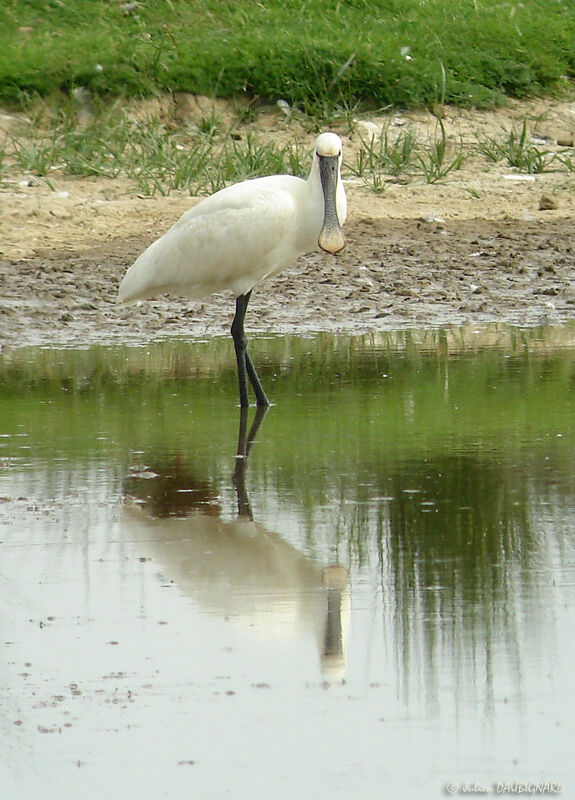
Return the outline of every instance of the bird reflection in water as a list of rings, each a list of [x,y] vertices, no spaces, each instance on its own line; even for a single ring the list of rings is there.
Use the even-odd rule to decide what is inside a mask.
[[[232,521],[224,518],[220,496],[209,481],[200,478],[179,454],[168,459],[151,458],[146,466],[136,468],[124,482],[125,510],[122,518],[126,535],[157,565],[160,573],[197,601],[201,607],[224,617],[244,622],[267,633],[285,635],[307,633],[315,637],[320,655],[323,678],[330,683],[342,682],[345,671],[345,626],[349,609],[348,575],[344,566],[331,565],[323,569],[280,536],[254,521],[246,485],[248,455],[268,409],[259,406],[248,432],[248,408],[240,409],[238,443],[233,479],[237,502],[237,515]]]

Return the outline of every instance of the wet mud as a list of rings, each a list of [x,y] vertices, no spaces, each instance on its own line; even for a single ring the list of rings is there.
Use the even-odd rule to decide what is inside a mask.
[[[575,258],[572,220],[563,218],[544,223],[540,221],[467,219],[438,222],[362,218],[347,225],[347,248],[339,257],[311,253],[281,275],[255,288],[247,323],[250,333],[309,333],[321,330],[362,334],[372,331],[410,327],[432,327],[503,322],[527,326],[562,323],[575,316]],[[165,297],[125,309],[116,302],[117,286],[126,268],[150,241],[149,234],[103,242],[82,251],[48,250],[20,259],[0,259],[1,325],[0,341],[4,347],[44,343],[79,345],[91,342],[137,342],[174,335],[207,336],[227,334],[235,306],[229,292],[196,302]]]

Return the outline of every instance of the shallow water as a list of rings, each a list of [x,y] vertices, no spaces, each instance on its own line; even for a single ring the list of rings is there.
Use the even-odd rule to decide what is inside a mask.
[[[20,349],[0,356],[0,605],[2,624],[2,798],[127,796],[134,797],[437,797],[452,783],[458,792],[520,781],[561,783],[564,797],[574,792],[575,701],[570,690],[575,662],[575,327],[521,330],[502,327],[353,337],[277,338],[255,340],[252,352],[274,406],[261,418],[239,416],[230,341],[165,342],[142,348]]]

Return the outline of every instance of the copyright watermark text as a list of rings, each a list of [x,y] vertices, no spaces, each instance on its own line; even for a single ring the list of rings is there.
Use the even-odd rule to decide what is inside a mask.
[[[444,787],[446,795],[498,795],[502,796],[509,795],[560,795],[563,789],[563,784],[559,781],[499,781],[489,784],[482,784],[478,782],[463,782],[449,781]]]

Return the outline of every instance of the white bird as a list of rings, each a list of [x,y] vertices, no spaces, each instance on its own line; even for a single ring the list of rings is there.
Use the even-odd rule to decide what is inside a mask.
[[[119,287],[119,302],[131,303],[167,292],[192,298],[198,298],[230,288],[236,296],[236,312],[231,328],[236,354],[241,407],[249,406],[246,375],[252,384],[258,406],[268,406],[269,402],[247,351],[247,341],[244,331],[244,318],[253,286],[264,279],[277,274],[300,256],[319,247],[333,255],[345,247],[345,239],[341,228],[346,218],[346,197],[341,177],[342,141],[336,134],[328,132],[317,137],[312,167],[307,180],[289,175],[278,175],[247,180],[222,189],[191,208],[166,233],[147,248],[127,271]]]

